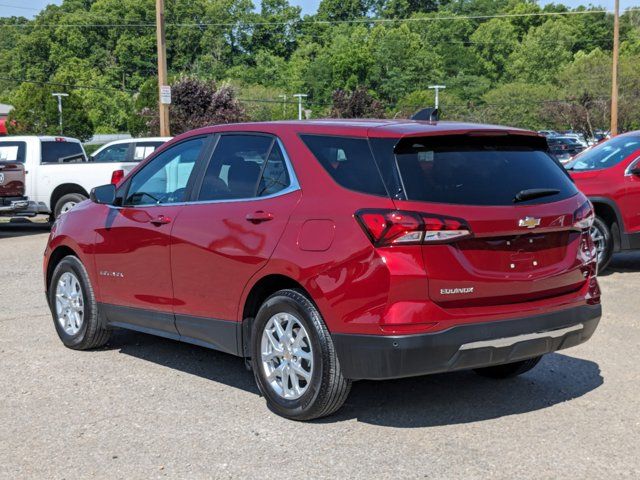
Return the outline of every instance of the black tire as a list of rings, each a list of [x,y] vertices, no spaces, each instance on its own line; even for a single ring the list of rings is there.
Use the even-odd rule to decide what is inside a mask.
[[[74,256],[65,256],[55,268],[48,289],[48,298],[55,328],[58,335],[65,346],[77,350],[86,350],[100,347],[107,343],[110,337],[110,330],[105,329],[101,323],[96,300],[86,269],[80,260]],[[60,277],[66,272],[70,272],[77,278],[84,297],[83,320],[78,332],[72,335],[67,333],[59,321],[56,309],[56,290]]]
[[[591,233],[594,239],[594,231],[597,232],[602,236],[604,244],[604,250],[598,260],[598,271],[601,272],[607,268],[612,258],[614,246],[613,238],[610,226],[600,217],[596,215]]]
[[[488,367],[475,369],[474,372],[481,376],[496,379],[504,379],[514,377],[526,373],[535,367],[541,360],[542,356],[538,356],[533,358],[516,362]]]
[[[54,217],[57,218],[63,213],[62,211],[65,204],[72,202],[76,204],[81,202],[87,199],[87,197],[81,194],[77,193],[71,193],[62,196],[56,203],[53,209]]]
[[[270,409],[279,415],[294,420],[302,421],[314,419],[330,415],[338,410],[344,403],[350,391],[351,381],[343,377],[331,337],[319,312],[311,301],[302,292],[287,289],[276,292],[263,303],[253,323],[251,339],[252,367],[258,387],[266,399]],[[271,317],[278,313],[289,313],[299,321],[307,332],[312,348],[313,367],[306,391],[298,399],[287,399],[275,392],[268,381],[262,364],[261,349],[262,335]]]

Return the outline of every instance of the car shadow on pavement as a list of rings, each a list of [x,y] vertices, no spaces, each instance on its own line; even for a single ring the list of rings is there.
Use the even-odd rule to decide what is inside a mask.
[[[631,252],[625,252],[614,255],[608,267],[605,271],[599,273],[599,276],[605,277],[614,273],[631,273],[640,271],[640,252],[636,251]]]
[[[528,373],[516,378],[497,380],[481,377],[470,371],[465,371],[381,382],[365,381],[355,383],[344,407],[333,417],[321,421],[336,421],[353,418],[365,423],[400,428],[415,428],[470,423],[539,410],[580,397],[602,385],[603,381],[598,363],[556,353],[545,356],[538,366]]]
[[[24,236],[36,235],[49,232],[50,228],[49,224],[45,222],[33,222],[28,219],[19,218],[9,220],[0,222],[0,240],[4,238],[14,238]]]
[[[475,422],[539,410],[580,397],[602,385],[603,380],[597,363],[563,354],[554,353],[546,356],[534,370],[520,377],[504,380],[494,380],[478,376],[471,372],[458,372],[380,382],[366,381],[354,382],[350,396],[342,409],[332,416],[315,421],[319,423],[333,423],[352,419],[371,424],[401,428],[411,428],[448,425]],[[241,358],[200,347],[130,331],[117,330],[106,348],[118,350],[125,354],[259,395],[252,374],[245,367]]]

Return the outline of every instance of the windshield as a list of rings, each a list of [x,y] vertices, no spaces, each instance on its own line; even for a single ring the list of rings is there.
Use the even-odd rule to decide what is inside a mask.
[[[623,136],[611,139],[602,144],[597,146],[590,150],[584,152],[567,165],[567,169],[577,171],[602,169],[611,167],[619,163],[627,157],[640,149],[640,137]]]

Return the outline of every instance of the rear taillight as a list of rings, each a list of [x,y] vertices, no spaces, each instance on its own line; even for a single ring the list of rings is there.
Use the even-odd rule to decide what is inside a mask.
[[[593,208],[589,200],[587,200],[574,212],[573,217],[574,219],[573,224],[574,228],[582,230],[588,229],[593,225],[595,217]]]
[[[464,220],[455,218],[409,211],[364,209],[356,212],[355,216],[362,228],[376,247],[396,245],[427,244],[436,244],[448,242],[471,236],[471,230]]]
[[[111,179],[111,184],[116,185],[123,179],[125,175],[125,171],[121,169],[113,171]]]

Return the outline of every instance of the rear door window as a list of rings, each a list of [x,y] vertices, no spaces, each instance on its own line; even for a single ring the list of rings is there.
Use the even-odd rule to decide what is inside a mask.
[[[12,162],[23,163],[25,162],[26,146],[26,142],[0,142],[0,161],[5,162]]]
[[[465,205],[514,205],[517,194],[525,190],[542,189],[557,192],[518,203],[522,204],[547,203],[569,198],[577,193],[577,189],[563,168],[547,154],[542,145],[536,145],[536,140],[482,137],[453,138],[449,137],[404,138],[393,148],[403,190],[408,200]]]
[[[220,137],[203,178],[198,200],[203,201],[237,199],[245,199],[272,195],[290,186],[290,180],[283,154],[275,138],[269,135],[243,134],[227,134]]]
[[[70,162],[87,161],[81,144],[76,142],[60,141],[42,141],[42,154],[41,152],[42,163],[63,163]]]
[[[387,196],[387,192],[374,159],[367,139],[335,136],[307,135],[302,135],[301,138],[317,160],[338,184],[348,189],[372,195]]]

